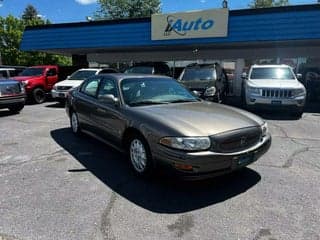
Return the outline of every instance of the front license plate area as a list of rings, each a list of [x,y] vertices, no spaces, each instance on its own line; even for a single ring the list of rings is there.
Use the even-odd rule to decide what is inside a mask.
[[[278,100],[273,100],[272,99],[271,104],[276,105],[281,105],[282,103],[282,101]]]
[[[251,163],[253,160],[253,155],[251,154],[247,154],[249,155],[244,155],[239,157],[237,163],[239,165],[245,165]]]

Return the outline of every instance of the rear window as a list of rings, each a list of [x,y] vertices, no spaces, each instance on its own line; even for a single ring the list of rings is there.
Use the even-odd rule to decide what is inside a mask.
[[[125,71],[125,73],[133,73],[148,74],[153,74],[154,72],[154,68],[151,66],[137,66],[130,68]]]
[[[251,72],[250,79],[274,79],[278,80],[285,79],[295,79],[294,75],[290,68],[282,67],[277,67],[271,68],[273,67],[269,67],[265,68],[253,68]]]
[[[89,77],[95,75],[97,71],[93,70],[79,70],[81,71],[77,71],[72,74],[69,78],[69,80],[84,80]]]

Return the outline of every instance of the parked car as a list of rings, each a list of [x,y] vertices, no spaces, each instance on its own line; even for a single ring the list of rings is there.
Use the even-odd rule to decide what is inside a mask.
[[[1,80],[3,78],[9,78],[14,77],[20,74],[25,68],[26,67],[18,66],[17,67],[11,66],[0,66],[0,76]]]
[[[213,64],[192,64],[187,66],[182,72],[178,79],[179,83],[180,82],[192,91],[197,95],[203,99],[207,100],[212,101],[222,102],[228,91],[228,83],[227,76],[225,72],[221,66],[217,63]]]
[[[58,101],[62,104],[64,104],[66,99],[67,94],[69,90],[74,88],[78,86],[87,78],[94,75],[108,73],[117,73],[118,71],[114,69],[110,68],[102,68],[104,69],[98,68],[83,68],[76,71],[70,76],[65,80],[57,83],[52,87],[51,94],[53,99]]]
[[[255,161],[268,150],[271,141],[266,122],[254,114],[225,105],[200,100],[174,79],[165,76],[145,75],[109,74],[107,75],[96,75],[85,80],[79,87],[74,89],[69,93],[66,104],[66,111],[69,117],[72,131],[77,135],[84,132],[122,151],[127,152],[134,171],[139,175],[149,175],[156,167],[166,166],[187,178],[202,178],[227,173],[241,168]]]
[[[32,100],[33,102],[38,103],[43,103],[46,98],[46,93],[50,92],[53,86],[58,80],[58,75],[59,71],[58,66],[54,65],[42,65],[38,66],[33,66],[27,68],[19,74],[20,75],[13,78],[20,81],[24,84],[28,98]]]
[[[139,74],[151,74],[162,75],[171,76],[171,72],[169,66],[164,62],[143,62],[139,63],[135,63],[134,66],[131,67],[126,70],[125,73],[127,73],[132,74],[130,73]]]
[[[26,96],[24,87],[21,82],[15,80],[9,79],[0,79],[0,109],[3,109],[8,108],[10,112],[15,113],[19,113],[24,107]]]
[[[273,109],[277,108],[286,109],[291,109],[293,115],[297,117],[302,117],[304,107],[306,99],[306,88],[298,80],[291,67],[287,65],[254,65],[250,68],[248,76],[245,72],[243,75],[243,80],[242,94],[246,107],[250,109],[265,108],[269,108]]]
[[[298,71],[300,71],[302,75],[302,79],[301,80],[305,87],[307,91],[307,97],[309,101],[315,101],[320,99],[320,68],[319,66],[309,65],[305,65]]]

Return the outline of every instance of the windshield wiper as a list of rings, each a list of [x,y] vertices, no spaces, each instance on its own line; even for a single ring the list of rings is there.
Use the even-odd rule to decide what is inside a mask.
[[[192,102],[198,102],[198,100],[194,99],[178,99],[170,101],[170,103],[177,103]]]
[[[169,102],[151,101],[153,100],[144,100],[146,101],[141,101],[131,102],[127,105],[134,106],[148,105],[163,104],[168,104]]]

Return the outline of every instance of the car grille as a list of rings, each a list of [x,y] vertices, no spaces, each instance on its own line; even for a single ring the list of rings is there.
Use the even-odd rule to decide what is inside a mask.
[[[291,98],[292,96],[292,90],[282,89],[262,89],[262,97],[271,98]]]
[[[19,83],[15,83],[17,84],[8,84],[2,85],[1,83],[0,88],[0,96],[7,96],[21,94],[21,88]]]
[[[57,86],[57,90],[64,91],[66,91],[72,88],[72,86]]]
[[[239,129],[231,131],[230,131],[223,133],[214,135],[210,137],[211,139],[212,145],[211,150],[215,152],[226,153],[230,153],[235,152],[242,151],[251,147],[255,145],[260,141],[262,136],[262,132],[260,127],[250,127],[248,128]]]

